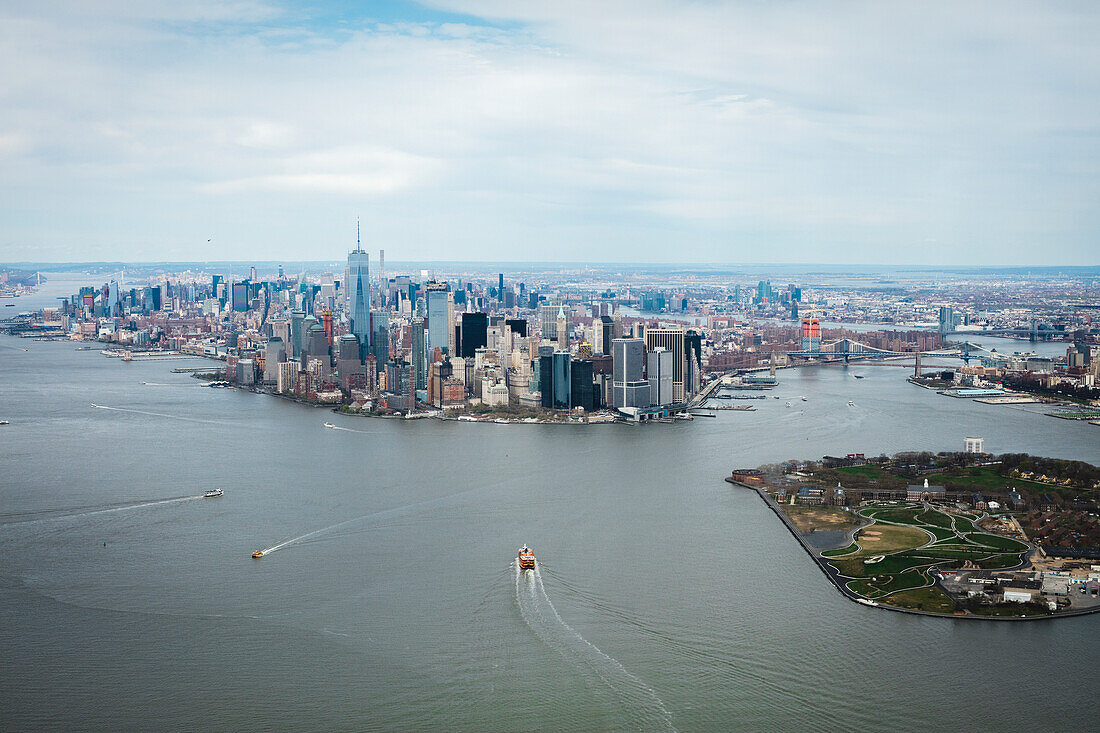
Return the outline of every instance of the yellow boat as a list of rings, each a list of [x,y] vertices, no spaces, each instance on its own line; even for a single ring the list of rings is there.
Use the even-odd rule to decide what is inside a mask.
[[[260,558],[264,555],[263,551],[255,551],[251,554],[253,558]]]

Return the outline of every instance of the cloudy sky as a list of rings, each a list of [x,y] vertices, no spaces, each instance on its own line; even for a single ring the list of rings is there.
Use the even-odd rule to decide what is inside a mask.
[[[705,262],[1099,264],[1100,249],[1100,2],[839,2],[760,0],[742,2],[454,0],[363,2],[0,0],[0,234],[0,261],[336,259],[353,246],[358,216],[367,248],[385,248],[388,259]]]

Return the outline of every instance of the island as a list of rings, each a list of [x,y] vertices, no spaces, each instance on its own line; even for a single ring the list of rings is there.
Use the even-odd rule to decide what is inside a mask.
[[[909,613],[967,619],[1033,620],[1100,612],[1100,520],[1097,516],[1100,469],[1087,463],[1014,454],[946,453],[907,453],[869,458],[859,454],[733,470],[726,482],[756,491],[845,598],[864,605]]]

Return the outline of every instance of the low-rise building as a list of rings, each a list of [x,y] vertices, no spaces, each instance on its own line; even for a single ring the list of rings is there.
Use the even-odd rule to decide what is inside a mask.
[[[923,485],[911,485],[907,486],[907,500],[928,502],[935,501],[943,501],[946,496],[946,490],[944,486],[940,485],[929,485],[928,480],[925,479]]]

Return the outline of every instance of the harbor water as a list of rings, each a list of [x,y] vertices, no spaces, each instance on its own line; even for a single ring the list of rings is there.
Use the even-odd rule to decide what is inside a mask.
[[[69,343],[0,338],[0,460],[0,677],[0,728],[7,730],[729,730],[1050,729],[1086,729],[1100,711],[1095,689],[1100,616],[1017,624],[922,618],[867,608],[843,599],[756,495],[723,482],[731,468],[829,454],[961,450],[966,435],[983,436],[987,452],[1022,452],[1100,462],[1100,428],[1020,409],[949,398],[905,383],[906,369],[865,365],[780,371],[780,385],[751,412],[724,411],[712,419],[641,426],[512,425],[352,418],[260,394],[204,387],[173,367],[211,365],[201,360],[122,363]],[[524,542],[539,559],[538,576],[520,577],[512,562]],[[197,498],[217,486],[224,497]]]

